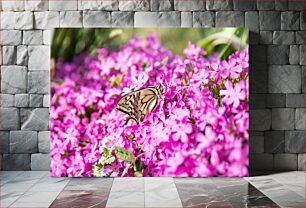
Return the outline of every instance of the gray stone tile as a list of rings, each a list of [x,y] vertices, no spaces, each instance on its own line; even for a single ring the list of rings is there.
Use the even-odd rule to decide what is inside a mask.
[[[154,0],[149,1],[151,2],[151,6],[150,10],[153,11],[166,11],[173,10],[174,8],[174,0],[162,0],[158,1]]]
[[[285,107],[286,105],[286,95],[284,94],[280,94],[281,93],[277,94],[269,94],[265,97],[267,97],[266,103],[267,101],[267,107],[272,108],[276,108]]]
[[[83,14],[83,26],[86,27],[110,27],[112,19],[111,14],[110,12],[102,11],[84,11]]]
[[[285,153],[283,154],[275,154],[274,157],[274,170],[285,171],[290,171],[297,170],[298,163],[297,158],[298,155],[296,154]]]
[[[150,7],[150,0],[119,0],[119,10],[122,11],[149,11]]]
[[[269,170],[273,170],[273,156],[272,154],[264,153],[253,154],[255,153],[249,155],[249,169],[250,171],[254,171],[265,170],[265,171]]]
[[[300,27],[299,22],[300,15],[299,12],[295,12],[287,11],[281,13],[281,29],[284,30],[299,30]]]
[[[273,65],[273,64],[278,65],[284,65],[289,63],[289,46],[285,45],[269,45],[267,48],[267,63]],[[275,39],[275,36],[274,37]]]
[[[26,92],[27,84],[27,71],[26,67],[18,66],[2,66],[1,69],[1,79],[2,77],[1,84],[1,92],[4,93],[13,94],[20,93],[24,93]]]
[[[306,169],[305,170],[306,165],[305,167],[305,162],[306,154],[298,154],[298,170],[301,171],[305,171]],[[303,187],[304,192],[303,196],[305,196],[305,187]],[[301,182],[300,184],[302,184]],[[304,182],[303,184],[305,184]]]
[[[40,171],[46,170],[50,170],[50,154],[46,154],[38,153],[36,154],[32,154],[31,157],[31,170]]]
[[[38,150],[37,146],[38,142],[38,138],[37,133],[36,131],[11,131],[10,134],[10,153],[36,153]]]
[[[260,131],[269,130],[271,127],[271,110],[269,109],[263,109],[259,110],[250,110],[250,124],[249,129],[252,130]]]
[[[174,10],[183,11],[204,11],[205,9],[205,1],[200,0],[188,1],[174,0]]]
[[[305,131],[286,131],[285,134],[285,152],[288,153],[304,153],[305,151],[305,141],[304,143],[305,137]]]
[[[112,12],[111,15],[112,23],[112,27],[133,27],[134,25],[134,13],[132,12]]]
[[[216,13],[216,27],[244,27],[245,23],[244,13],[239,11],[219,11],[217,12]]]
[[[27,46],[23,45],[19,45],[18,47],[17,45],[17,61],[16,59],[17,65],[26,66],[28,63],[28,51]]]
[[[266,94],[252,93],[250,97],[249,98],[250,102],[249,100],[249,106],[251,110],[258,109],[265,109],[266,107],[266,101],[267,97]]]
[[[193,27],[213,27],[215,24],[215,13],[213,12],[193,12]]]
[[[30,109],[23,111],[22,116],[22,120],[21,129],[24,130],[28,130],[41,131],[48,130],[49,126],[49,109],[47,108],[36,108],[34,109]]]
[[[305,98],[304,94],[287,94],[286,97],[286,106],[290,108],[303,108],[305,105],[304,100],[305,102],[304,98]]]
[[[304,117],[305,113],[305,109],[303,108],[296,108],[295,117],[295,129],[300,130],[305,130],[305,121]]]
[[[233,0],[234,10],[243,11],[245,11],[256,10],[256,6],[257,2],[255,1],[247,1]]]
[[[249,138],[249,152],[252,153],[263,153],[264,151],[264,136],[256,136],[250,135]]]
[[[170,11],[172,12],[136,12],[134,18],[134,26],[137,27],[178,27],[182,24],[180,22],[181,16],[180,12],[174,11]]]
[[[3,154],[3,159],[2,157],[3,164],[2,162],[3,168],[3,170],[30,170],[30,154]]]
[[[206,0],[206,9],[209,10],[215,10],[213,11],[219,10],[223,11],[228,10],[232,10],[233,8],[233,1],[231,0]]]
[[[264,145],[266,154],[267,153],[284,153],[285,151],[285,132],[283,131],[266,131],[265,134]]]
[[[299,66],[291,65],[271,65],[269,69],[269,92],[272,93],[299,93],[301,92],[302,82],[302,76],[301,69]]]
[[[294,130],[295,116],[295,109],[291,108],[276,108],[272,109],[272,129],[275,130]]]
[[[103,11],[114,11],[118,10],[118,4],[119,4],[118,0],[106,1],[93,1],[83,0],[79,0],[78,3],[78,9],[81,10],[86,10]]]
[[[276,11],[260,11],[259,14],[260,31],[261,30],[280,30],[281,26],[280,22],[281,16],[280,12]]]

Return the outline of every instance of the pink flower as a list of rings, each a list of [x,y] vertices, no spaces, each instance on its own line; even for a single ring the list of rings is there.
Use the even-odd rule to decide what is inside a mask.
[[[228,79],[225,83],[225,88],[224,90],[220,90],[220,95],[225,95],[224,99],[223,99],[226,104],[229,105],[233,104],[233,107],[236,108],[239,106],[241,100],[243,100],[246,98],[246,94],[244,89],[245,87],[245,85],[243,81],[241,81],[235,84],[235,87]]]

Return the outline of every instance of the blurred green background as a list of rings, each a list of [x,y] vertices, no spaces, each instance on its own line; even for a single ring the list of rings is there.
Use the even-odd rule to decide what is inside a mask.
[[[51,57],[55,59],[60,58],[67,62],[75,56],[83,52],[87,52],[94,54],[97,48],[107,47],[108,48],[118,49],[132,37],[136,35],[142,37],[143,37],[152,32],[157,33],[161,43],[173,52],[173,53],[182,55],[183,49],[187,47],[189,41],[197,44],[208,52],[208,56],[218,51],[220,58],[225,59],[236,50],[240,50],[248,46],[248,30],[245,28],[182,28],[138,28],[120,29],[116,28],[102,29],[92,29],[94,28],[87,29],[83,28],[79,29],[65,28],[58,28],[53,30],[52,35]]]

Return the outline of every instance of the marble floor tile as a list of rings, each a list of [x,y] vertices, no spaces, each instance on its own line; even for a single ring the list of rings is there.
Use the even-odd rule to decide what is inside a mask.
[[[43,171],[26,171],[17,176],[12,180],[9,182],[20,183],[18,182],[27,183],[31,183],[33,184],[40,180],[40,179],[45,177],[49,177],[49,172]]]
[[[111,190],[111,192],[144,192],[144,178],[115,178],[112,185]]]
[[[90,207],[101,208],[105,207],[110,191],[113,182],[113,178],[71,178],[67,184],[64,189],[55,200],[50,207],[58,208],[56,207],[67,208],[71,208],[69,207],[76,208],[85,208]]]
[[[65,190],[98,190],[105,191],[109,192],[112,186],[112,184],[114,179],[110,178],[71,178],[68,184],[66,185]]]
[[[304,198],[305,198],[305,176],[306,178],[305,172],[299,171],[294,171],[292,172],[282,173],[278,173],[270,175],[269,176],[277,182],[283,185],[287,188],[295,192]]]
[[[145,207],[149,207],[153,208],[160,207],[182,207],[181,201],[178,194],[173,178],[165,177],[161,177],[159,178],[146,178],[144,179],[145,189]]]
[[[1,186],[10,181],[14,179],[19,175],[23,173],[25,171],[1,171],[0,174],[0,180],[1,178],[0,182]]]
[[[157,192],[161,190],[171,190],[176,189],[173,178],[162,178],[164,177],[159,178],[155,177],[157,178],[144,178],[144,188],[145,192]]]
[[[103,208],[107,205],[106,204],[109,194],[108,192],[98,192],[94,190],[65,190],[60,193],[60,194],[56,199],[51,205],[50,207],[53,208],[89,208],[87,207],[96,208]]]
[[[1,193],[0,193],[1,195],[13,192],[24,192],[26,191],[34,185],[34,183],[32,184],[33,183],[19,182],[20,183],[14,182],[9,182],[5,184],[1,187]]]
[[[145,199],[144,192],[111,192],[108,199],[106,206],[106,208],[140,208],[145,207]]]
[[[85,208],[90,207],[102,208],[106,207],[111,208],[123,207],[127,208],[131,207],[148,207],[152,208],[159,207],[191,207],[195,208],[214,207],[234,207],[259,207],[263,208],[290,207],[294,208],[305,207],[305,172],[293,172],[273,174],[262,176],[239,178],[175,178],[167,177],[145,178],[59,178],[49,177],[49,172],[12,171],[13,172],[5,171],[1,174],[1,207],[50,207],[54,208],[61,207]]]
[[[210,184],[212,183],[212,179],[210,178],[174,178],[174,182],[176,183],[185,184]]]
[[[1,196],[0,205],[1,208],[8,207],[16,201],[21,195],[22,194],[17,195],[19,194],[14,195],[16,194],[11,194],[13,195],[2,197]]]
[[[266,177],[254,177],[246,179],[251,183],[251,184],[268,197],[276,203],[282,207],[305,207],[305,198],[301,196],[295,192],[289,189],[285,186],[279,183],[270,177],[268,176],[264,176]]]
[[[58,196],[61,191],[28,191],[24,193],[16,202],[49,202],[53,202],[56,197]]]
[[[51,205],[60,192],[61,191],[47,191],[49,192],[43,191],[27,191],[14,202],[10,207],[32,207],[32,208],[36,207],[38,208],[43,207],[47,207]]]
[[[47,208],[51,205],[50,204],[49,202],[17,202],[13,203],[10,207],[9,205],[9,208]]]
[[[230,203],[225,199],[224,194],[222,194],[210,180],[204,180],[200,181],[203,183],[194,183],[191,179],[189,184],[184,181],[177,179],[175,181],[178,192],[183,205],[183,207],[201,208],[204,207],[232,207]]]
[[[183,207],[179,196],[177,191],[174,187],[174,189],[168,189],[164,190],[162,189],[158,191],[150,192],[145,191],[145,207],[157,208],[158,207],[164,207],[171,208],[169,207],[178,208]]]

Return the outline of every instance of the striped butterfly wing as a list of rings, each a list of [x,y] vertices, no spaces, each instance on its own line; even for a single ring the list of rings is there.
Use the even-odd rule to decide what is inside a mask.
[[[119,101],[116,107],[119,110],[129,115],[129,117],[126,123],[131,119],[135,121],[137,124],[141,121],[143,121],[146,115],[154,110],[158,103],[159,97],[158,90],[157,92],[156,88],[148,87],[150,88],[147,88],[135,91],[123,96]]]

